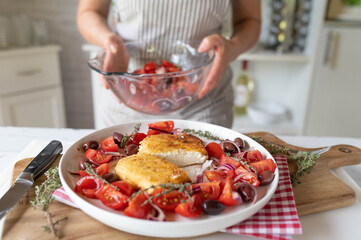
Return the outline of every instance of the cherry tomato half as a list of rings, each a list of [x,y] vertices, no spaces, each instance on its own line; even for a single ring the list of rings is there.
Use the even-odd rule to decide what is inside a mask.
[[[276,166],[273,160],[271,159],[266,159],[256,162],[250,163],[249,165],[255,168],[257,172],[258,176],[259,175],[264,171],[270,171],[274,173]]]
[[[139,193],[141,194],[137,194],[134,198],[133,197],[130,201],[127,208],[123,211],[126,216],[138,218],[145,218],[148,214],[151,208],[150,204],[149,203],[145,204],[143,203],[149,198],[144,194],[146,193]]]
[[[260,161],[264,159],[262,153],[258,150],[251,150],[253,151],[249,151],[246,157],[247,162],[250,163],[256,162]]]
[[[203,183],[193,184],[192,187],[194,189],[198,187],[200,187],[201,191],[198,195],[201,197],[202,202],[207,199],[218,199],[219,196],[221,192],[220,182],[207,182]]]
[[[98,195],[99,198],[102,203],[106,206],[116,210],[123,209],[128,206],[127,198],[128,200],[128,196],[125,195],[119,191],[118,191],[109,185],[104,185],[100,191]]]
[[[218,143],[215,142],[211,142],[207,144],[206,147],[205,147],[208,153],[209,158],[211,157],[215,157],[219,159],[222,154],[224,154],[224,152],[222,148]]]
[[[150,129],[147,135],[157,134],[162,133],[169,133],[173,131],[174,127],[174,122],[170,120],[168,121],[164,121],[152,123],[149,123],[148,126]],[[160,133],[157,133],[158,132]]]
[[[146,134],[142,133],[136,133],[136,135],[132,138],[133,139],[129,141],[128,140],[127,145],[134,144],[138,145],[139,146],[141,141],[147,136]]]
[[[85,157],[91,161],[92,162],[98,164],[102,164],[110,161],[112,157],[111,155],[104,154],[97,150],[92,149],[88,149],[85,153]]]
[[[252,172],[245,172],[247,173],[242,173],[238,175],[234,178],[234,181],[237,182],[241,181],[243,182],[247,182],[251,184],[256,187],[258,187],[260,183],[256,174]]]
[[[218,165],[221,166],[224,164],[229,164],[235,167],[236,168],[238,168],[241,164],[241,163],[229,157],[223,153],[223,154],[220,155],[219,161]]]
[[[153,200],[152,198],[153,203],[159,207],[160,208],[167,211],[173,211],[178,205],[183,197],[181,193],[176,190],[173,190],[172,192],[160,195],[161,196],[155,197],[155,196],[165,190],[166,189],[158,188],[152,192]]]
[[[197,194],[194,195],[190,198],[192,199],[187,199],[185,203],[181,203],[175,208],[175,212],[176,212],[182,216],[191,218],[199,216],[202,212],[201,201],[201,197]]]
[[[112,182],[111,184],[119,189],[120,192],[129,197],[133,194],[135,190],[132,185],[131,186],[128,182],[124,181],[114,181],[116,182]]]
[[[224,186],[221,194],[218,200],[222,203],[227,206],[231,206],[238,205],[238,203],[235,199],[234,200],[232,196],[233,188],[233,183],[232,179],[228,178],[225,180],[225,184]]]
[[[82,193],[89,198],[93,198],[93,199],[97,198],[97,192],[104,186],[104,182],[94,176],[85,176],[78,180],[75,187],[75,192],[80,193]]]
[[[110,137],[109,137],[105,139],[101,142],[101,147],[104,151],[109,152],[118,152],[118,148],[117,143],[116,145],[112,136]]]
[[[107,173],[109,172],[109,168],[110,168],[108,163],[104,163],[102,164],[95,169],[95,173],[96,173],[101,176],[102,176]]]
[[[210,182],[214,182],[214,181],[218,182],[219,181],[223,181],[227,178],[227,174],[225,172],[217,170],[214,170],[210,171],[206,171],[205,174],[207,178]]]

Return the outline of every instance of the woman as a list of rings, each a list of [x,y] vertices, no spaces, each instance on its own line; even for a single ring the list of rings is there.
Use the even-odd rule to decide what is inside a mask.
[[[102,89],[102,98],[100,103],[102,111],[102,127],[113,125],[121,122],[146,118],[189,119],[207,122],[231,128],[233,117],[233,94],[231,82],[232,75],[228,64],[237,58],[237,56],[249,49],[257,42],[260,31],[260,0],[254,0],[125,0],[80,0],[77,15],[79,29],[84,38],[89,42],[107,49],[105,61],[105,70],[112,71],[126,71],[127,53],[124,46],[124,42],[137,40],[148,41],[159,39],[166,40],[170,39],[183,40],[202,40],[198,49],[199,53],[206,51],[213,47],[215,51],[215,58],[205,83],[198,96],[197,100],[175,114],[163,116],[152,116],[139,113],[117,102],[110,93]],[[220,35],[222,26],[225,22],[227,15],[227,10],[231,4],[233,15],[233,34],[228,40]],[[106,83],[102,80],[105,89],[109,89]],[[120,67],[119,63],[124,63],[124,67]]]

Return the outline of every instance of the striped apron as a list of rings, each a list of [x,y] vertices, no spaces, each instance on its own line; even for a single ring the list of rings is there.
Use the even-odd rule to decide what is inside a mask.
[[[111,4],[111,8],[109,16],[109,24],[125,41],[142,40],[150,41],[158,39],[166,40],[170,39],[185,40],[200,40],[209,35],[214,34],[221,33],[222,24],[225,22],[228,8],[230,3],[228,0],[113,0]],[[102,112],[100,119],[101,122],[96,124],[101,128],[125,122],[143,119],[181,119],[201,121],[223,126],[228,127],[232,127],[233,115],[233,92],[231,83],[232,73],[229,67],[217,87],[201,99],[196,100],[189,105],[177,112],[161,116],[150,115],[137,112],[127,107],[123,104],[119,104],[108,90],[101,88],[101,96],[100,103],[93,104],[99,104]]]

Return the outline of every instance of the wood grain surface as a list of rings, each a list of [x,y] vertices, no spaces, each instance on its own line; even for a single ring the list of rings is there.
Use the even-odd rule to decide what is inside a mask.
[[[330,172],[330,169],[343,166],[357,164],[361,164],[361,150],[355,147],[348,145],[338,145],[332,147],[329,151],[325,153],[317,160],[316,165],[312,170],[310,174],[303,176],[301,184],[293,186],[297,209],[300,216],[353,205],[356,197],[355,192]],[[67,219],[59,224],[58,228],[62,239],[125,239],[134,240],[143,239],[147,240],[157,238],[146,237],[123,232],[107,226],[90,217],[81,211],[58,202],[54,200],[49,209],[55,221],[66,217]],[[3,232],[3,239],[7,240],[14,239],[56,239],[49,233],[42,231],[42,226],[48,223],[44,212],[31,208],[29,202],[35,195],[33,186],[28,192],[14,207],[6,217]],[[281,145],[287,147],[302,151],[309,151],[314,149],[305,148],[289,145],[273,135],[265,132],[258,132],[247,134],[261,137],[265,140],[273,142]],[[32,159],[28,158],[17,162],[14,168],[13,182]],[[36,186],[45,180],[44,175],[35,182]],[[55,165],[59,163],[59,158]]]

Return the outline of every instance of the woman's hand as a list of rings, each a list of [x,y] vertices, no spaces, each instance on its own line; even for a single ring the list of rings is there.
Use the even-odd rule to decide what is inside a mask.
[[[107,72],[126,72],[128,68],[129,60],[129,55],[128,51],[125,46],[121,37],[115,34],[112,34],[104,40],[104,47],[106,50],[106,54],[104,60],[104,65],[103,70]],[[101,77],[101,82],[103,86],[107,89],[109,89],[109,87],[105,80],[104,76],[102,74]]]
[[[213,47],[215,52],[215,57],[212,65],[204,84],[203,88],[199,91],[198,97],[201,98],[205,96],[209,92],[216,87],[217,87],[222,77],[225,73],[230,62],[234,60],[235,56],[232,52],[233,47],[233,43],[229,40],[225,39],[225,38],[218,34],[214,34],[204,38],[201,43],[198,49],[199,52],[205,52],[209,50]]]

